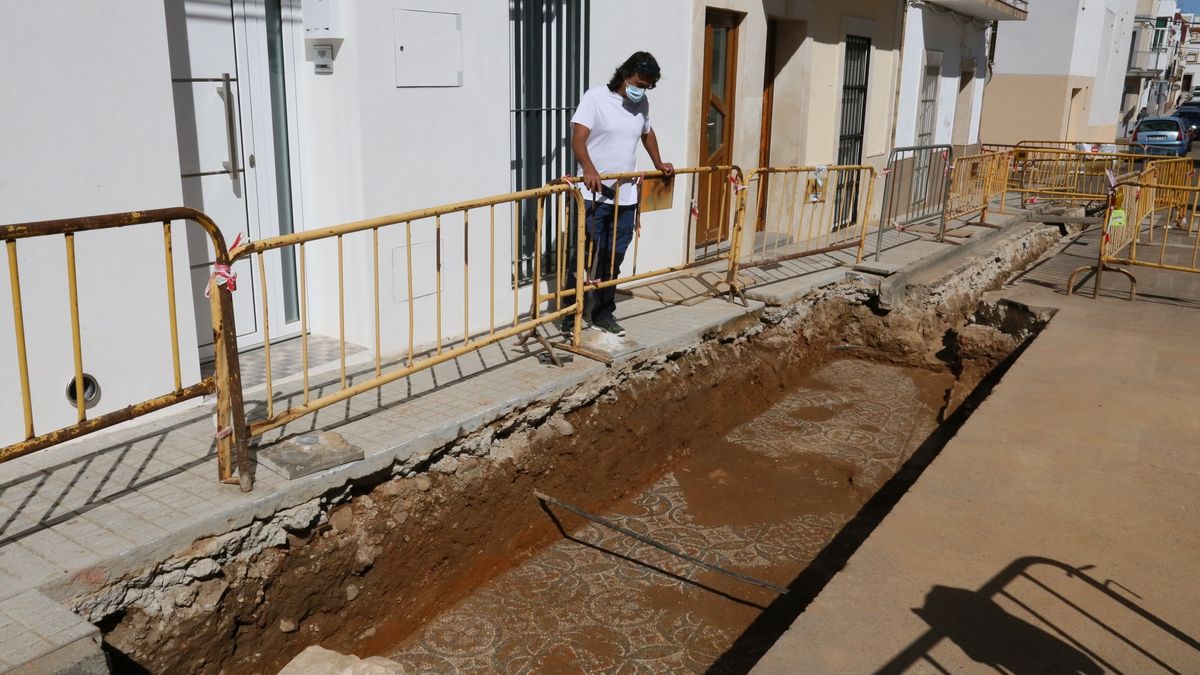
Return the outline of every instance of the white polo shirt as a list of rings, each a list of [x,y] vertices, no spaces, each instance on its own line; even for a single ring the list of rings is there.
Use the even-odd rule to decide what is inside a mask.
[[[571,120],[573,125],[578,124],[590,130],[587,142],[588,153],[598,173],[617,173],[634,171],[636,167],[636,148],[641,137],[650,132],[648,97],[637,103],[633,103],[620,94],[611,92],[605,84],[590,89],[583,95]],[[619,205],[631,205],[637,202],[636,186],[626,181],[620,186]],[[594,195],[585,187],[581,187],[584,198],[593,201],[610,203],[611,199]],[[616,181],[609,179],[604,185],[612,186]],[[583,170],[581,166],[577,170],[580,176]]]

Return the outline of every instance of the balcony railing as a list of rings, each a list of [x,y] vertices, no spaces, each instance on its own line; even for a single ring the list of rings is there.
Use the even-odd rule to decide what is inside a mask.
[[[1128,68],[1129,71],[1161,71],[1165,69],[1170,65],[1171,61],[1170,55],[1163,49],[1153,49],[1149,50],[1134,50],[1130,52],[1130,56]]]
[[[990,21],[995,20],[1007,21],[1012,20],[1025,20],[1028,13],[1028,0],[927,0],[933,3],[950,9],[964,15]]]

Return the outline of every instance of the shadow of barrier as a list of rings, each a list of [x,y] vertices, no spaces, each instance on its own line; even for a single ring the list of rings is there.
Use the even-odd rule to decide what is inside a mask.
[[[854,248],[856,262],[861,262],[870,221],[876,172],[872,166],[835,166],[767,167],[754,169],[748,176],[747,185],[758,193],[756,225],[748,250],[742,251],[744,236],[737,239],[732,278],[736,279],[736,269],[740,267],[772,264],[792,259]]]
[[[949,667],[939,662],[936,650],[943,641],[951,642],[973,661],[1009,673],[1036,672],[1087,673],[1122,672],[1128,662],[1137,662],[1137,672],[1187,672],[1187,663],[1195,663],[1200,642],[1128,598],[1138,596],[1111,579],[1101,582],[1087,573],[1091,566],[1075,567],[1050,558],[1031,556],[1018,558],[977,590],[934,586],[927,595],[923,606],[912,610],[931,627],[878,670],[877,675],[907,673],[919,665],[950,673]],[[1171,664],[1183,652],[1189,660]],[[1136,631],[1140,642],[1130,634]]]
[[[0,461],[8,460],[99,431],[204,395],[216,394],[217,460],[219,481],[227,483],[238,482],[244,491],[251,488],[247,443],[248,439],[243,407],[229,279],[232,262],[218,226],[205,214],[189,208],[169,208],[0,226],[0,238],[6,242],[16,354],[25,439],[0,449]],[[104,231],[156,223],[161,226],[165,272],[162,309],[169,327],[173,386],[168,393],[94,417],[88,417],[89,387],[98,386],[86,380],[76,261],[75,234]],[[77,410],[75,423],[41,434],[36,433],[28,358],[26,328],[18,256],[18,241],[61,237],[64,245],[74,376],[72,397]],[[187,385],[182,382],[172,232],[174,222],[195,223],[206,233],[214,255],[214,270],[207,288],[214,335],[215,375]],[[112,345],[92,345],[89,349],[109,349]],[[239,478],[233,477],[235,461]],[[39,268],[39,276],[48,272]]]
[[[1196,210],[1200,202],[1200,188],[1193,184],[1182,185],[1165,182],[1163,176],[1179,178],[1183,171],[1173,167],[1152,166],[1144,171],[1134,180],[1122,180],[1113,187],[1104,221],[1096,264],[1077,268],[1068,278],[1067,295],[1073,294],[1077,276],[1083,272],[1095,271],[1093,298],[1098,298],[1104,271],[1117,272],[1127,277],[1131,283],[1129,300],[1137,299],[1137,282],[1134,274],[1118,265],[1183,272],[1200,273],[1200,229],[1196,225]],[[1187,174],[1186,182],[1191,182],[1191,174]]]
[[[299,391],[287,392],[285,401],[300,400],[277,411],[276,390],[270,368],[270,340],[268,291],[262,284],[263,348],[267,366],[265,417],[249,422],[249,437],[259,436],[319,410],[512,337],[534,337],[545,347],[552,362],[559,363],[552,346],[538,330],[544,325],[582,312],[582,305],[567,305],[564,300],[583,291],[583,259],[575,260],[575,286],[568,291],[557,285],[552,293],[530,292],[531,296],[551,300],[555,306],[544,312],[535,301],[529,313],[520,313],[522,286],[528,283],[539,289],[546,273],[561,273],[569,248],[584,246],[583,233],[568,224],[583,219],[583,199],[569,184],[550,186],[400,213],[251,242],[230,252],[233,261],[254,257],[260,273],[265,269],[265,256],[293,252],[299,260],[302,373]],[[338,338],[340,349],[337,380],[313,393],[308,358],[308,334],[310,326],[308,258],[312,247],[324,247],[316,253],[325,259],[336,258]],[[367,250],[373,282],[369,291],[373,328],[374,370],[355,378],[347,377],[345,250],[354,246],[354,262],[365,263],[363,252]],[[384,363],[385,346],[381,313],[380,255],[381,239],[392,253],[403,248],[402,258],[393,258],[393,273],[399,263],[405,272],[391,275],[393,300],[406,303],[406,354]],[[512,317],[497,316],[498,287],[496,278],[511,270]],[[497,227],[508,227],[503,221],[510,221],[513,250],[496,247]],[[532,226],[532,255],[525,257],[518,228],[528,221]],[[433,340],[418,339],[417,325],[428,314],[434,315]],[[581,323],[578,319],[565,347],[579,349]],[[360,311],[367,290],[358,285],[351,289]],[[533,265],[529,278],[523,278],[519,262],[528,258]],[[461,304],[461,312],[451,317],[446,305],[453,301]],[[414,242],[431,250],[414,256]],[[554,242],[542,239],[557,232]],[[414,305],[423,304],[420,317]],[[573,230],[569,243],[564,235]]]
[[[954,160],[944,216],[948,219],[978,214],[980,219],[972,224],[996,227],[986,222],[987,215],[994,201],[1003,212],[1012,161],[1012,154],[1005,152],[987,152],[980,154],[960,157]]]

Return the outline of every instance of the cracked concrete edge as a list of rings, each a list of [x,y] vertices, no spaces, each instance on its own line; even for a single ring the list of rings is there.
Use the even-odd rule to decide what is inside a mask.
[[[544,385],[496,405],[480,410],[468,417],[456,419],[404,442],[367,454],[362,460],[318,472],[290,482],[289,489],[270,493],[243,493],[230,491],[227,509],[115,557],[71,571],[42,585],[41,590],[56,600],[69,603],[73,598],[92,593],[140,573],[177,555],[199,540],[249,528],[256,522],[269,521],[278,513],[324,497],[359,481],[402,475],[413,475],[421,464],[433,461],[438,450],[447,449],[510,415],[535,408],[541,403],[554,404],[568,399],[573,392],[612,379],[620,380],[643,366],[674,354],[699,348],[705,341],[723,335],[743,323],[757,324],[765,305],[751,301],[746,305],[730,304],[739,311],[702,324],[616,361],[611,369],[598,362],[591,362],[551,379]]]
[[[946,268],[956,268],[964,264],[982,249],[989,248],[1002,241],[1019,236],[1044,224],[1043,216],[1050,206],[1038,204],[1035,208],[1009,216],[993,230],[973,237],[960,245],[934,253],[901,269],[880,282],[878,292],[879,307],[885,310],[893,310],[904,302],[908,287],[940,270],[951,271]]]
[[[230,492],[229,506],[225,510],[109,560],[71,571],[41,587],[48,595],[62,601],[83,593],[89,593],[176,555],[197,540],[224,534],[251,526],[254,522],[268,520],[279,512],[322,497],[353,482],[392,472],[396,466],[404,466],[421,457],[429,457],[433,452],[510,414],[558,394],[562,395],[584,384],[593,376],[606,370],[602,364],[595,364],[520,397],[479,412],[466,419],[457,419],[406,441],[366,455],[362,460],[318,472],[289,483],[289,489],[270,493],[250,493]]]

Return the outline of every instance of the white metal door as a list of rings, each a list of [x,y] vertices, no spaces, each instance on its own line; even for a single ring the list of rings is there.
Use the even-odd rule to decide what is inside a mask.
[[[291,208],[289,146],[295,148],[286,113],[288,82],[270,72],[268,18],[275,18],[278,38],[281,0],[188,0],[166,3],[184,203],[208,214],[219,226],[229,246],[239,237],[259,239],[280,233],[282,220],[286,220],[286,231],[292,231],[299,210]],[[272,312],[271,337],[281,337],[298,332],[298,317],[294,305],[295,269],[277,252],[266,257],[268,299]],[[239,346],[248,348],[262,343],[260,280],[257,267],[247,260],[234,265],[239,290],[232,294]],[[212,334],[208,304],[203,295],[213,260],[211,248],[197,229],[188,230],[197,336],[202,358],[211,354]],[[282,129],[284,172],[276,172],[275,129]],[[279,178],[286,178],[287,214],[280,207]],[[273,107],[272,84],[279,81],[280,103]],[[284,0],[290,11],[292,23],[299,20],[299,10]]]

